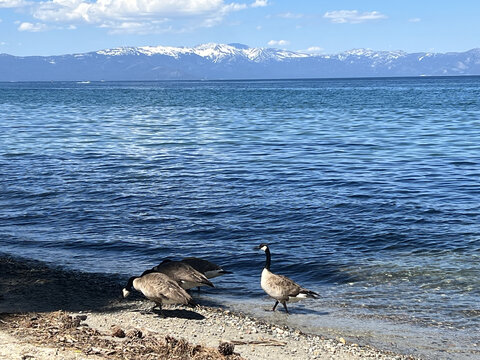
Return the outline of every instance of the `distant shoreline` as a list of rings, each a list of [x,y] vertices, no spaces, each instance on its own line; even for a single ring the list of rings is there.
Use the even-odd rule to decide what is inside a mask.
[[[71,80],[28,80],[10,81],[0,80],[0,84],[31,83],[73,83],[81,85],[94,85],[100,83],[184,83],[208,83],[237,82],[241,83],[252,82],[265,82],[308,81],[330,81],[373,80],[390,80],[413,79],[431,79],[480,78],[480,74],[471,74],[469,75],[423,75],[401,76],[370,76],[364,77],[330,77],[308,78],[273,78],[229,79],[185,79],[145,80],[89,80],[85,79]]]

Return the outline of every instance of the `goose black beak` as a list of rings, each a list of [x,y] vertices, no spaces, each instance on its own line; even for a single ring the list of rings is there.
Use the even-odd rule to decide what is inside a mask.
[[[262,243],[259,245],[254,247],[253,250],[264,250],[261,248],[266,247],[268,248],[268,244],[264,243]]]

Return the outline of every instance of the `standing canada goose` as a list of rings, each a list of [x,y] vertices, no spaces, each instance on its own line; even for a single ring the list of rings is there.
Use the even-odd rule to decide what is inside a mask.
[[[276,301],[272,309],[274,312],[279,302],[284,306],[286,313],[289,313],[287,307],[286,302],[295,302],[307,298],[317,298],[319,294],[304,288],[303,288],[292,280],[285,276],[275,274],[270,271],[271,260],[271,256],[268,244],[263,243],[253,249],[259,249],[264,251],[266,255],[266,263],[261,275],[261,287],[268,295],[276,300]]]
[[[195,257],[188,257],[181,260],[181,262],[185,263],[191,266],[196,270],[202,273],[209,279],[217,277],[226,274],[231,274],[232,272],[225,270],[220,266],[207,260]]]
[[[163,317],[162,304],[181,304],[185,305],[196,306],[191,297],[178,283],[163,273],[152,272],[148,270],[139,277],[131,277],[128,281],[126,286],[123,290],[123,297],[125,298],[129,296],[132,287],[139,291],[147,298],[155,303],[155,305],[152,310],[156,307],[160,307],[160,311]]]
[[[181,287],[186,290],[190,289],[194,287],[207,286],[214,287],[214,285],[208,280],[206,276],[189,265],[180,261],[173,261],[168,259],[163,261],[158,265],[150,269],[155,272],[159,272],[165,274],[174,280],[178,282]]]

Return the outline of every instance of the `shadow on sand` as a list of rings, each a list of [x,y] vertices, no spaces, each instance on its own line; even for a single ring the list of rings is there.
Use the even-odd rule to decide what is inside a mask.
[[[122,278],[111,275],[78,272],[47,266],[44,262],[20,258],[16,258],[0,254],[0,305],[0,313],[48,312],[61,310],[73,312],[87,311],[96,312],[105,312],[138,308],[139,302],[146,299],[140,294],[133,291],[128,301],[122,298]],[[188,319],[201,320],[203,316],[191,310],[176,309],[172,310],[164,309],[163,311],[166,317],[175,317]]]
[[[185,319],[192,320],[202,320],[206,318],[202,315],[194,311],[185,309],[163,309],[163,314],[166,318],[170,318],[172,317]],[[158,317],[161,317],[160,313]]]

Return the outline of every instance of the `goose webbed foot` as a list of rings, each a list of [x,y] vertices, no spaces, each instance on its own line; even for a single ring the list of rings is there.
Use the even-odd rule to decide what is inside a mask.
[[[282,304],[287,314],[289,314],[289,312],[287,308],[286,302],[282,302]]]
[[[140,311],[141,314],[144,315],[150,315],[160,313],[160,316],[165,317],[163,313],[162,307],[161,304],[155,304],[154,306],[149,309]]]

